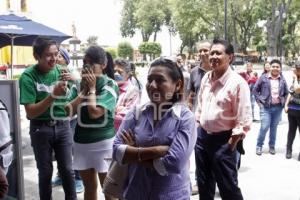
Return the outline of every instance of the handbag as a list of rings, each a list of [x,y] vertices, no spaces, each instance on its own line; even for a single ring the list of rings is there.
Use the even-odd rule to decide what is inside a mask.
[[[102,190],[104,194],[113,198],[124,199],[123,194],[125,179],[127,178],[128,172],[128,164],[120,165],[116,160],[112,160],[110,167],[104,180],[103,186]],[[136,125],[137,119],[135,115],[134,120],[135,118],[134,122]],[[137,108],[138,107],[135,107],[135,112]]]
[[[120,165],[117,161],[113,160],[111,164],[103,184],[103,192],[104,194],[113,198],[123,199],[123,188],[126,177],[127,179],[128,168],[128,164]]]

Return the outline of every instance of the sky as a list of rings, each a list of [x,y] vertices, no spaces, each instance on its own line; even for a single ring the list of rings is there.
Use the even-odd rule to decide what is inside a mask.
[[[110,44],[115,45],[117,41],[121,40],[119,27],[121,4],[119,0],[27,0],[30,4],[29,11],[30,9],[32,19],[57,29],[65,33],[72,35],[72,23],[75,23],[77,35],[80,39],[85,41],[90,35],[97,35],[99,44],[107,45]]]
[[[72,24],[74,23],[76,27],[76,32],[79,39],[85,42],[88,37],[92,35],[98,36],[98,44],[116,47],[119,42],[126,41],[130,42],[136,49],[142,40],[140,34],[138,34],[133,38],[122,38],[120,31],[120,19],[122,6],[121,4],[121,0],[28,0],[28,9],[29,13],[26,15],[35,21],[39,22],[56,29],[67,34],[72,35]],[[170,37],[165,27],[158,35],[157,41],[161,43],[163,52],[163,55],[170,55]],[[175,54],[181,44],[177,36],[171,38],[172,53]],[[19,0],[11,0],[11,4],[18,4]],[[19,8],[13,8],[16,10]]]

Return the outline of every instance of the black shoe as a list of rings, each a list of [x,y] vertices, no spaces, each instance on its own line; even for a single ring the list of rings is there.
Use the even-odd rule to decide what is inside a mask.
[[[261,154],[262,156],[262,147],[256,147],[256,154],[260,156]]]
[[[273,155],[275,155],[276,152],[274,147],[270,147],[269,149],[269,153]]]
[[[300,152],[298,156],[298,161],[300,161]]]
[[[286,159],[291,159],[292,157],[292,150],[287,150],[286,153]]]

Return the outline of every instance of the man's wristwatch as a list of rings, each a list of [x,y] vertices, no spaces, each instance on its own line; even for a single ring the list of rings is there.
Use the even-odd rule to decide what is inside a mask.
[[[95,94],[96,94],[96,91],[94,90],[91,91],[90,92],[89,90],[88,95]]]

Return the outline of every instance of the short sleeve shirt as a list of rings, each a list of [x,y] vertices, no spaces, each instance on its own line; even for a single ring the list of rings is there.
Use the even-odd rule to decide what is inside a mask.
[[[78,117],[78,121],[75,132],[74,141],[78,143],[92,143],[97,142],[114,137],[115,133],[114,126],[114,112],[118,96],[119,89],[115,81],[106,76],[107,75],[103,75],[97,80],[96,85],[96,102],[97,106],[103,107],[105,110],[105,114],[97,119],[93,119],[89,118],[88,110],[86,105],[87,101],[85,100],[81,105],[80,111],[81,112],[77,113]]]
[[[20,103],[23,105],[30,104],[34,104],[39,102],[48,97],[53,91],[54,87],[57,83],[59,81],[60,75],[59,65],[56,65],[52,70],[45,74],[40,73],[38,69],[38,65],[33,65],[25,70],[22,74],[19,80],[20,96]],[[45,112],[35,118],[35,119],[40,120],[60,119],[66,117],[66,113],[64,107],[67,102],[67,94],[66,96],[60,97],[56,100],[53,103]]]

